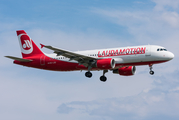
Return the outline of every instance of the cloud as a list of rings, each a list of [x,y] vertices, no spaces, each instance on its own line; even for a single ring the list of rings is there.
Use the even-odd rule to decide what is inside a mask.
[[[66,114],[70,113],[73,109],[72,107],[69,107],[65,104],[61,104],[58,108],[57,112],[59,113],[63,113]]]
[[[126,11],[119,9],[100,9],[96,8],[91,11],[99,15],[103,18],[113,23],[118,27],[125,27],[130,37],[127,39],[128,43],[132,45],[155,44],[160,45],[166,47],[170,51],[174,52],[176,58],[177,57],[178,57],[177,51],[178,49],[177,45],[179,37],[178,31],[179,33],[179,13],[176,11],[165,10],[165,11],[146,10],[142,11],[134,11],[130,10]]]
[[[102,116],[106,118],[114,119],[118,118],[119,119],[133,119],[131,120],[140,119],[146,119],[158,116],[161,116],[161,117],[159,117],[164,119],[166,118],[162,116],[165,116],[170,117],[175,116],[175,118],[178,118],[179,116],[177,112],[179,109],[179,105],[177,101],[179,100],[179,92],[175,93],[169,92],[171,93],[164,93],[154,94],[152,91],[148,93],[142,93],[138,95],[122,98],[114,98],[99,100],[82,102],[74,101],[75,102],[66,103],[66,107],[70,106],[71,110],[72,108],[74,113],[74,111],[81,111],[81,114],[87,113],[91,116]],[[59,107],[57,111],[61,108]]]
[[[167,23],[174,28],[178,28],[179,26],[179,14],[176,12],[164,12],[161,17],[161,20],[163,20]]]
[[[171,9],[175,10],[179,8],[179,1],[177,0],[151,0],[156,3],[156,6],[153,8],[158,11],[171,10],[168,8],[173,8]]]
[[[175,92],[179,91],[179,87],[177,87],[175,88],[170,90],[171,92]]]
[[[70,107],[71,111],[67,114],[73,116],[73,113],[79,112],[84,115],[85,114],[87,114],[92,117],[98,117],[101,119],[127,119],[131,120],[142,119],[146,120],[153,119],[162,119],[166,120],[170,118],[174,119],[178,119],[179,116],[177,111],[179,110],[179,106],[178,102],[179,98],[179,92],[178,87],[179,83],[178,81],[178,77],[174,77],[173,72],[174,72],[178,73],[179,72],[174,70],[169,72],[168,70],[160,71],[160,69],[165,69],[160,64],[158,68],[157,66],[154,71],[157,71],[157,74],[153,76],[144,78],[146,74],[143,76],[144,73],[140,74],[140,72],[138,73],[140,77],[141,78],[135,78],[137,77],[133,76],[134,82],[135,82],[140,79],[142,80],[135,85],[132,80],[126,84],[124,82],[118,84],[114,83],[115,81],[111,81],[115,84],[113,84],[111,87],[119,86],[117,87],[122,89],[115,90],[119,94],[122,92],[127,93],[127,89],[121,88],[120,84],[130,89],[130,92],[132,92],[133,88],[137,87],[141,87],[144,85],[141,81],[148,82],[150,77],[153,81],[151,82],[152,86],[145,86],[143,90],[142,91],[140,90],[135,94],[123,97],[118,96],[115,93],[115,97],[110,97],[103,99],[97,99],[89,101],[74,101],[62,103],[60,106],[62,106],[64,103],[66,108]],[[58,112],[58,111],[62,108],[58,107],[57,110],[58,114],[64,114],[63,112]],[[125,81],[127,81],[127,78],[125,78]],[[120,75],[118,78],[121,79]],[[129,87],[130,83],[132,86]],[[114,79],[117,79],[117,75],[116,78]]]

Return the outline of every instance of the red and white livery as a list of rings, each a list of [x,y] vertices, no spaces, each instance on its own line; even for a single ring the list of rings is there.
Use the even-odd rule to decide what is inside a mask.
[[[107,79],[104,74],[110,70],[115,74],[126,76],[134,75],[136,70],[135,66],[144,65],[149,65],[150,69],[150,74],[153,75],[155,71],[152,71],[152,65],[160,63],[166,62],[174,58],[174,54],[168,51],[163,47],[155,45],[148,45],[138,46],[126,47],[116,48],[104,49],[92,50],[73,52],[50,46],[41,44],[41,48],[45,47],[54,51],[54,54],[47,54],[42,52],[27,34],[24,30],[18,30],[17,33],[18,38],[23,58],[19,58],[11,56],[4,56],[13,59],[15,64],[42,69],[56,71],[69,71],[86,70],[85,76],[89,78],[92,77],[92,73],[89,71],[99,70],[103,70],[103,74],[100,78],[101,81],[105,82]]]

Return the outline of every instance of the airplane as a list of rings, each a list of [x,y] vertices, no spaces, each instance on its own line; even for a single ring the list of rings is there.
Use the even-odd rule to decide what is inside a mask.
[[[22,56],[22,58],[15,57],[11,56],[4,56],[6,57],[14,60],[14,64],[22,65],[24,66],[47,70],[56,71],[80,71],[84,70],[87,71],[85,74],[86,77],[91,78],[92,76],[91,70],[92,71],[98,71],[102,70],[103,74],[100,78],[101,81],[104,82],[108,79],[105,75],[108,71],[109,70],[113,72],[115,74],[117,74],[125,76],[130,76],[135,74],[136,72],[136,66],[144,65],[148,65],[150,69],[150,74],[153,75],[154,73],[152,66],[155,64],[166,62],[173,59],[174,58],[174,54],[163,47],[156,45],[147,45],[137,46],[125,47],[115,48],[103,49],[89,50],[83,51],[73,52],[59,48],[41,44],[41,48],[46,48],[51,50],[55,53],[51,54],[47,54],[42,52],[24,30],[16,30],[17,34],[20,45]]]

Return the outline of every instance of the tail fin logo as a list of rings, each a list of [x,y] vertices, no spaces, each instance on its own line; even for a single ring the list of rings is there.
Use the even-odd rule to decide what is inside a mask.
[[[27,54],[28,54],[32,53],[33,49],[32,41],[30,37],[26,34],[21,34],[18,36],[21,48],[22,53]]]
[[[22,46],[23,48],[23,49],[27,50],[31,48],[32,45],[29,40],[24,40],[25,44],[24,42]]]

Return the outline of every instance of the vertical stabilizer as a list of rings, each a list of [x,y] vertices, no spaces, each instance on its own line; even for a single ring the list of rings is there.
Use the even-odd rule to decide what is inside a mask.
[[[22,54],[23,59],[24,58],[33,56],[40,55],[42,54],[43,56],[43,53],[37,46],[33,41],[27,34],[24,30],[18,30],[17,32],[16,30],[18,38]]]

